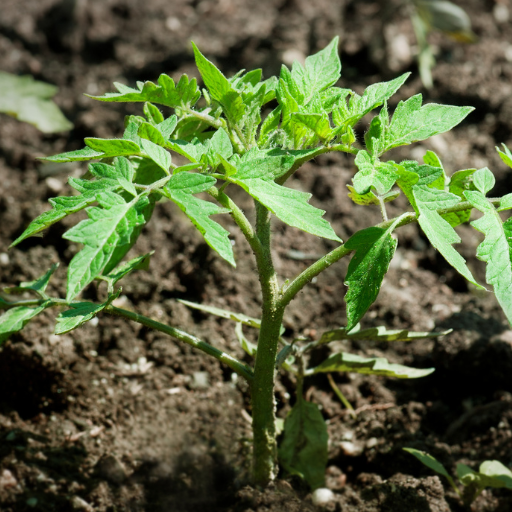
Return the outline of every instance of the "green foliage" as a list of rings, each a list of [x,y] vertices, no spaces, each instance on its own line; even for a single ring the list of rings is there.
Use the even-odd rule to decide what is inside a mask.
[[[434,457],[427,453],[422,451],[410,448],[402,448],[406,451],[414,456],[427,467],[446,477],[450,484],[461,497],[466,505],[470,505],[486,487],[499,488],[506,488],[512,490],[512,471],[497,460],[488,460],[481,463],[478,472],[473,470],[465,464],[460,463],[456,465],[456,473],[459,480],[466,489],[462,495],[454,481],[442,464],[437,461]]]
[[[351,372],[397,378],[408,379],[418,378],[426,376],[433,372],[435,368],[421,369],[412,368],[398,364],[390,363],[384,358],[369,358],[347,353],[335,353],[327,358],[324,362],[310,370],[311,374],[323,372]]]
[[[57,92],[57,87],[43,82],[34,80],[31,76],[16,76],[0,71],[0,89],[2,93],[0,97],[0,111],[35,126],[44,133],[53,133],[72,129],[73,125],[66,119],[61,111],[51,99]]]
[[[123,132],[107,139],[85,138],[85,148],[45,158],[53,162],[91,161],[83,177],[68,179],[74,194],[50,199],[51,209],[38,216],[11,245],[16,245],[83,209],[88,216],[66,231],[64,238],[80,246],[68,267],[66,299],[48,297],[46,287],[55,267],[39,279],[5,290],[9,294],[32,294],[37,298],[9,301],[0,298],[0,308],[8,310],[0,317],[0,342],[4,341],[44,309],[51,307],[65,308],[57,317],[56,334],[72,331],[101,313],[119,315],[169,335],[220,360],[251,383],[252,396],[255,482],[265,486],[275,473],[276,431],[274,413],[274,370],[292,372],[300,385],[296,403],[286,420],[279,456],[284,469],[305,479],[312,489],[323,485],[327,451],[326,425],[317,406],[302,399],[302,382],[307,377],[327,372],[351,372],[404,379],[428,376],[434,369],[416,369],[393,363],[384,358],[335,352],[307,368],[307,354],[322,345],[341,340],[407,341],[444,335],[450,332],[416,332],[375,327],[364,330],[359,323],[375,301],[398,244],[396,234],[402,225],[417,221],[430,242],[461,275],[480,288],[454,244],[461,241],[454,227],[469,220],[474,208],[484,214],[471,225],[485,235],[476,255],[487,263],[487,282],[492,285],[508,319],[512,323],[512,221],[501,221],[502,212],[512,208],[512,194],[489,200],[486,195],[495,183],[489,169],[467,169],[448,174],[437,154],[427,150],[422,163],[410,160],[398,162],[382,158],[385,152],[454,128],[473,108],[422,103],[421,94],[400,102],[391,117],[387,102],[408,77],[408,73],[390,81],[371,85],[360,95],[349,89],[336,87],[341,70],[336,38],[326,48],[291,67],[282,66],[279,77],[263,79],[261,70],[242,71],[228,78],[193,45],[195,59],[204,87],[202,96],[196,80],[183,75],[176,84],[168,75],[160,75],[157,82],[138,83],[135,88],[116,83],[117,92],[95,98],[105,102],[144,102],[141,115],[127,115]],[[263,298],[261,319],[218,308],[182,301],[185,305],[236,322],[234,333],[245,353],[255,358],[254,368],[190,334],[111,303],[120,294],[119,281],[135,270],[147,268],[152,253],[124,259],[149,221],[157,201],[172,201],[222,259],[235,267],[236,253],[231,232],[234,223],[241,231],[254,255]],[[311,194],[286,183],[303,164],[327,152],[343,152],[354,156],[356,170],[346,198],[361,206],[379,206],[383,222],[352,234],[345,245],[325,218],[323,209],[310,204]],[[346,323],[321,335],[318,340],[289,339],[283,325],[284,311],[291,300],[321,272],[353,252],[345,279]],[[328,239],[332,249],[291,280],[282,283],[273,262],[272,217],[309,234]],[[77,298],[93,281],[106,281],[108,299],[91,303]],[[410,207],[390,220],[385,206],[402,194]],[[378,108],[360,144],[356,139],[354,127],[365,115]],[[255,222],[237,203],[242,194],[255,204]],[[258,343],[254,343],[244,336],[243,325],[258,329]],[[506,147],[498,152],[505,163],[512,165],[512,155]],[[229,214],[232,222],[219,223],[214,215]],[[172,109],[171,114],[161,112],[157,105]],[[476,478],[466,470],[463,479]],[[264,106],[275,101],[269,114]]]
[[[288,473],[300,476],[314,489],[324,486],[324,475],[327,462],[327,445],[328,437],[326,424],[317,405],[306,401],[299,396],[296,403],[286,418],[284,425],[284,435],[279,451],[279,459],[283,467]]]

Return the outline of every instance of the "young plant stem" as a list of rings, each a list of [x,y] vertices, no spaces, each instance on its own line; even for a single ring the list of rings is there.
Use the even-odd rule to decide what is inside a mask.
[[[253,373],[250,367],[247,366],[232,356],[209,344],[183,331],[161,323],[143,315],[110,305],[102,310],[113,315],[120,316],[134,321],[146,326],[164,333],[185,343],[219,360],[231,368],[234,372],[243,377],[251,384],[253,377]]]
[[[275,425],[275,405],[274,388],[275,364],[282,320],[285,308],[279,304],[279,287],[277,277],[272,260],[270,246],[270,214],[263,206],[256,202],[256,233],[260,242],[262,250],[260,254],[256,254],[256,258],[262,293],[263,302],[261,324],[258,341],[258,350],[254,370],[254,376],[252,388],[253,444],[253,480],[255,484],[264,487],[275,478],[277,466],[277,449]]]
[[[357,416],[356,412],[355,412],[353,407],[336,384],[331,374],[329,373],[328,372],[327,377],[328,379],[332,389],[339,399],[349,412],[353,418],[356,418]]]

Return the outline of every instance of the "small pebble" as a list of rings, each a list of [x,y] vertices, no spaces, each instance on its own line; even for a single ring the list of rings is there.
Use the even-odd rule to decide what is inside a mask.
[[[95,471],[97,475],[112,483],[119,485],[126,480],[127,476],[126,471],[123,465],[117,458],[112,455],[107,455],[99,460],[95,467]]]
[[[327,505],[333,500],[335,495],[330,489],[326,488],[317,488],[312,494],[312,501],[314,505],[322,507]]]
[[[0,490],[6,489],[8,488],[15,487],[19,484],[17,480],[12,473],[12,472],[7,469],[4,469],[0,475]]]
[[[344,454],[344,455],[353,457],[361,455],[363,451],[363,449],[361,445],[348,441],[343,441],[341,442],[340,443],[340,447]]]
[[[5,266],[6,266],[9,264],[10,260],[9,255],[6,253],[2,253],[4,252],[0,253],[0,265]]]
[[[62,191],[63,187],[63,183],[58,179],[54,177],[47,177],[45,181],[47,186],[50,191],[57,194],[58,193]]]
[[[74,510],[78,510],[88,512],[93,512],[94,510],[92,506],[84,500],[78,496],[74,496],[71,500],[71,503]]]

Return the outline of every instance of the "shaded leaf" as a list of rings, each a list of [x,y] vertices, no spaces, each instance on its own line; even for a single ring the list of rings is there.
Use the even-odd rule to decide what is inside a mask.
[[[437,332],[420,332],[405,330],[388,330],[383,326],[365,329],[361,329],[359,324],[349,331],[346,327],[329,331],[322,334],[318,344],[325,344],[333,341],[350,340],[362,340],[385,341],[391,342],[396,341],[409,341],[426,338],[432,338],[448,334],[453,330],[449,330]]]
[[[279,449],[279,460],[284,469],[290,474],[297,475],[304,479],[313,490],[324,485],[325,471],[328,459],[327,452],[328,435],[325,422],[316,404],[305,401],[302,397],[298,397],[297,401],[285,420],[284,427],[284,436]]]
[[[121,279],[132,272],[138,270],[148,270],[151,257],[154,253],[154,251],[134,258],[103,277],[107,279],[114,285]]]
[[[409,453],[414,456],[427,467],[444,476],[449,480],[452,486],[454,486],[453,480],[446,470],[443,465],[439,462],[431,455],[423,451],[418,450],[411,448],[403,448],[403,450]]]
[[[182,303],[188,307],[206,312],[219,317],[227,319],[253,327],[260,329],[261,320],[253,318],[246,315],[211,306],[208,306],[187,301],[186,300],[178,299],[178,302]]]
[[[333,354],[319,365],[309,370],[307,374],[314,374],[322,372],[352,372],[364,374],[375,375],[405,379],[421,378],[430,374],[434,371],[434,368],[420,369],[413,368],[398,364],[390,363],[384,358],[378,357],[372,358],[364,357],[353,354],[341,352]]]

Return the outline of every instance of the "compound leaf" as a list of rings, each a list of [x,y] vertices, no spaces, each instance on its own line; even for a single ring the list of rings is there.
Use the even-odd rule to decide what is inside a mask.
[[[363,195],[368,193],[373,186],[378,194],[384,194],[388,192],[394,184],[399,176],[393,163],[389,162],[381,162],[377,159],[373,159],[366,150],[360,150],[356,156],[355,163],[359,170],[353,178],[354,189],[358,194]]]
[[[67,300],[69,302],[94,279],[104,271],[109,272],[109,267],[115,266],[129,249],[135,241],[133,235],[137,236],[146,221],[145,212],[150,203],[147,197],[135,198],[128,203],[120,196],[111,192],[103,192],[97,196],[100,207],[89,207],[87,211],[89,219],[84,220],[66,232],[62,237],[71,241],[84,244],[83,249],[76,254],[71,261],[68,269]]]
[[[322,218],[325,212],[309,204],[308,202],[312,195],[308,193],[306,193],[281,186],[272,181],[256,178],[237,179],[238,175],[227,178],[242,187],[250,195],[258,201],[282,221],[287,224],[317,236],[341,242],[341,240],[336,234],[328,222]]]
[[[44,293],[47,287],[52,276],[57,269],[60,264],[56,263],[43,275],[37,279],[29,282],[23,282],[18,286],[4,288],[4,292],[11,294],[18,294],[28,290],[34,291],[39,295],[46,297]]]
[[[227,261],[234,266],[236,266],[231,242],[229,238],[229,232],[216,222],[209,218],[210,215],[222,213],[227,213],[229,210],[221,208],[213,203],[194,197],[193,194],[203,192],[215,184],[216,180],[212,177],[199,174],[183,172],[173,176],[164,188],[163,191],[167,197],[177,204],[180,208],[189,218],[204,237],[208,245]]]
[[[462,107],[442,105],[432,103],[421,106],[422,98],[421,94],[418,94],[405,101],[401,101],[396,109],[386,134],[386,138],[382,153],[396,147],[418,141],[424,140],[434,135],[448,131],[458,124],[474,109],[471,107]]]
[[[350,331],[360,320],[377,297],[383,280],[396,249],[397,241],[391,236],[396,226],[400,221],[400,217],[386,229],[375,227],[364,229],[353,235],[344,245],[347,249],[356,251],[349,264],[346,276],[345,285],[349,287],[345,297],[347,308],[347,330]]]
[[[137,257],[120,266],[113,271],[104,276],[104,278],[110,281],[113,286],[121,279],[132,272],[138,270],[147,270],[149,267],[150,259],[154,252],[155,251],[151,251],[151,252]]]
[[[304,67],[296,61],[293,65],[291,77],[301,90],[304,97],[304,103],[308,103],[312,96],[322,91],[335,84],[340,77],[341,67],[338,51],[338,46],[339,38],[335,37],[326,47],[317,53],[306,58]]]
[[[7,310],[0,318],[0,344],[8,340],[11,335],[23,329],[24,326],[33,318],[45,309],[50,304],[44,303],[37,307],[18,306]]]
[[[345,122],[353,126],[365,115],[384,103],[388,99],[400,88],[411,73],[406,73],[391,81],[378,83],[369,86],[365,91],[362,96],[355,94],[351,97],[349,104],[349,118]]]
[[[503,223],[498,212],[480,191],[465,191],[464,195],[468,201],[485,215],[470,224],[486,236],[477,249],[477,258],[486,263],[486,281],[493,286],[495,294],[502,308],[510,323],[512,323],[512,261],[511,257],[512,245],[512,218]]]
[[[288,473],[300,476],[314,489],[324,486],[325,470],[328,458],[327,448],[328,436],[326,424],[316,404],[305,401],[302,397],[298,397],[297,401],[285,420],[284,427],[284,436],[279,451],[279,459],[282,466]]]
[[[333,354],[319,365],[309,370],[308,373],[314,374],[322,372],[353,372],[357,373],[375,375],[405,379],[419,378],[431,374],[435,368],[417,369],[398,364],[390,363],[384,358],[377,357],[373,358],[364,357],[353,354],[341,352]]]
[[[454,268],[469,281],[482,290],[482,286],[477,283],[466,264],[465,260],[454,248],[451,244],[459,243],[461,239],[450,224],[438,214],[437,210],[448,208],[455,205],[460,201],[459,197],[451,193],[429,187],[425,185],[416,185],[413,189],[413,193],[419,214],[418,221],[423,231],[431,243]]]
[[[215,65],[203,56],[195,44],[192,42],[196,64],[200,72],[204,82],[212,98],[220,104],[227,118],[233,123],[240,121],[244,115],[245,111],[245,106],[242,99],[241,93],[234,89],[229,81]]]
[[[200,97],[201,93],[197,85],[196,79],[189,80],[187,75],[182,75],[177,85],[173,79],[167,75],[161,74],[158,80],[158,86],[149,80],[143,83],[138,83],[138,89],[131,88],[119,83],[113,83],[119,92],[115,93],[107,93],[103,96],[88,96],[94,99],[106,102],[150,102],[167,106],[173,108],[177,108],[185,106],[190,107],[194,105]]]
[[[317,344],[325,344],[333,341],[352,340],[362,340],[385,341],[389,342],[398,341],[406,342],[418,339],[431,338],[449,334],[451,330],[436,332],[418,332],[406,330],[388,330],[383,326],[365,329],[361,329],[359,324],[352,329],[342,328],[324,332]]]
[[[82,195],[78,196],[53,198],[49,200],[50,204],[54,207],[52,209],[43,213],[33,220],[21,235],[9,247],[13,247],[25,239],[38,233],[46,229],[68,215],[81,210],[95,201],[95,197],[86,197]]]

